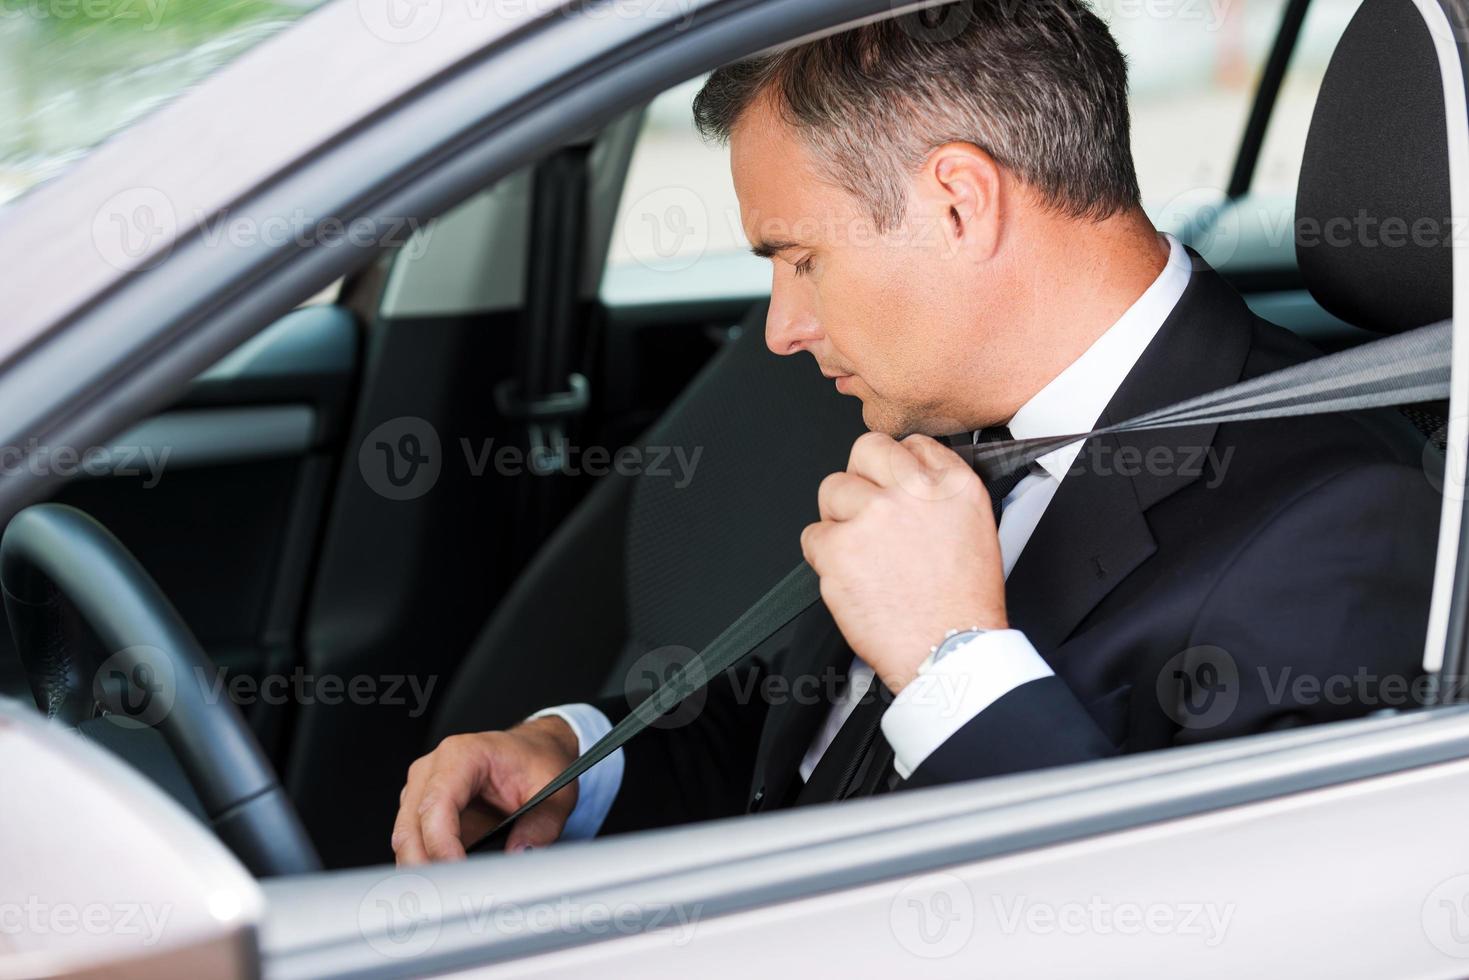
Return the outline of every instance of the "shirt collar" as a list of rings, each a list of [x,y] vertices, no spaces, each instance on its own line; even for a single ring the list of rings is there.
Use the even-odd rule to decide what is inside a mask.
[[[1014,440],[1089,432],[1181,297],[1192,274],[1192,261],[1180,242],[1173,235],[1165,235],[1170,251],[1166,266],[1146,291],[1089,348],[1017,410],[1007,425]],[[1066,474],[1083,446],[1078,441],[1039,458],[1034,462],[1059,482]]]

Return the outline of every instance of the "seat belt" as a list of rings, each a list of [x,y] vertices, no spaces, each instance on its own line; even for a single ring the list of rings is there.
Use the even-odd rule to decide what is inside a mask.
[[[1151,430],[1352,411],[1447,399],[1450,389],[1452,322],[1444,321],[1291,366],[1112,425],[1079,434],[957,447],[955,451],[987,482],[1066,445],[1097,436]],[[605,735],[469,850],[478,851],[514,821],[566,786],[795,619],[819,599],[819,578],[803,561]]]
[[[589,143],[562,148],[536,166],[533,172],[530,240],[526,268],[524,310],[518,327],[516,373],[495,387],[494,400],[500,416],[519,423],[525,439],[527,470],[519,485],[516,551],[522,564],[532,556],[562,513],[569,446],[568,425],[586,412],[590,402],[587,378],[573,369],[581,354],[581,334],[588,312],[580,298],[591,176]]]

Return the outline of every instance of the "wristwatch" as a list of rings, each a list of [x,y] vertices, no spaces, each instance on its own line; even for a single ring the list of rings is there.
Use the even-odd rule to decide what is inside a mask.
[[[979,636],[992,630],[974,626],[964,630],[954,629],[948,630],[939,644],[931,647],[929,656],[919,668],[920,672],[936,664],[953,652]]]

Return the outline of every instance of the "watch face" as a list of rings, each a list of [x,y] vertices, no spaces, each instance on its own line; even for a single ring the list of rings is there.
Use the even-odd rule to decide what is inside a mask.
[[[933,653],[932,662],[937,663],[949,654],[986,631],[977,629],[969,629],[954,634],[946,638]]]

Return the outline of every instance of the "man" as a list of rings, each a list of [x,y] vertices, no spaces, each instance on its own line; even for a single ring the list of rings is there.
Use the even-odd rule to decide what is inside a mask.
[[[708,687],[702,709],[682,724],[651,728],[517,824],[507,842],[511,851],[577,837],[944,783],[1339,718],[1388,705],[1387,682],[1414,679],[1424,637],[1438,503],[1421,469],[1421,443],[1396,413],[1358,413],[1097,438],[1056,451],[987,488],[949,447],[955,442],[1078,433],[1312,357],[1303,341],[1254,317],[1231,287],[1143,215],[1130,150],[1124,61],[1104,25],[1077,0],[969,4],[966,29],[934,37],[910,20],[889,20],[716,71],[694,104],[703,133],[728,141],[745,234],[775,266],[766,342],[778,355],[809,353],[840,391],[860,398],[869,432],[819,491],[820,520],[801,535],[804,556],[820,576],[823,602]],[[453,736],[410,768],[391,842],[401,864],[452,858],[552,778],[629,710],[620,700],[547,710],[509,731]]]

